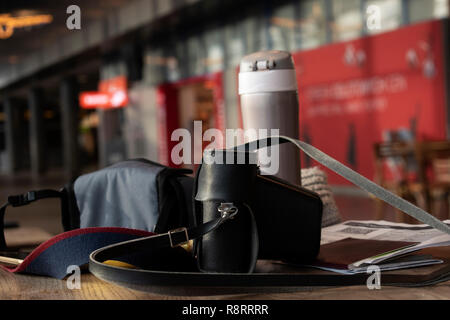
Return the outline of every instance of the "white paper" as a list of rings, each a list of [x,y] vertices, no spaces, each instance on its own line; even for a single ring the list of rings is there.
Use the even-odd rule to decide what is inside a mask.
[[[354,263],[348,267],[355,270],[360,267],[370,264],[377,264],[397,256],[429,247],[446,246],[450,246],[450,236],[425,224],[411,224],[397,223],[380,220],[359,221],[355,220],[345,221],[345,222],[322,229],[322,234],[321,245],[349,238],[372,240],[380,240],[413,242],[420,242],[413,246],[398,250],[396,250],[384,255],[371,257]],[[450,225],[450,220],[446,220],[445,223]]]

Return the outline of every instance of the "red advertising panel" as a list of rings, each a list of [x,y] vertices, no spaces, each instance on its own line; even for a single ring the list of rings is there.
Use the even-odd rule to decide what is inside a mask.
[[[161,84],[158,88],[157,94],[158,116],[159,163],[175,167],[179,166],[174,164],[170,156],[173,147],[180,142],[171,140],[172,132],[177,129],[184,126],[191,131],[192,136],[199,139],[203,137],[196,137],[190,126],[194,120],[202,121],[202,135],[207,128],[215,128],[225,133],[225,121],[224,98],[222,72],[184,79],[173,83]],[[184,87],[196,84],[200,84],[202,88],[212,92],[212,102],[213,106],[211,114],[208,113],[205,119],[196,115],[191,119],[189,119],[189,125],[183,124],[180,109],[184,107],[180,102],[180,90]],[[209,145],[211,141],[203,141],[202,147],[200,151],[200,159],[201,153],[205,146]],[[191,105],[190,108],[195,107]]]
[[[225,133],[226,128],[225,127],[225,107],[223,87],[222,73],[220,71],[209,76],[209,80],[205,84],[213,91],[214,101],[214,112],[215,128]]]
[[[99,92],[84,92],[80,93],[79,100],[81,107],[87,109],[107,109],[124,107],[128,104],[129,100],[128,98],[127,81],[126,77],[122,76],[119,76],[114,78],[103,80],[99,83]]]
[[[170,158],[171,151],[176,142],[171,140],[171,135],[174,130],[178,129],[179,125],[178,116],[178,99],[176,87],[172,84],[164,84],[159,86],[157,91],[158,121],[158,155],[160,163],[166,165],[173,167],[177,167]]]
[[[394,134],[403,136],[405,140],[437,140],[446,138],[446,120],[442,21],[433,21],[410,26],[393,31],[352,41],[330,45],[313,50],[299,52],[294,54],[299,92],[301,137],[367,177],[373,180],[374,169],[373,146],[375,142],[387,141]],[[331,184],[342,184],[347,182],[331,172],[329,178]],[[303,158],[303,166],[309,163]]]

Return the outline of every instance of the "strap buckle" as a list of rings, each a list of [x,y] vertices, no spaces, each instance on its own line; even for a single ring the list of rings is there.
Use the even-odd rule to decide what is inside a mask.
[[[22,195],[12,196],[8,197],[8,202],[14,207],[16,207],[26,205],[36,200],[36,193],[35,191],[31,191],[27,193]]]
[[[180,246],[185,244],[189,242],[189,238],[187,229],[186,227],[182,227],[180,228],[174,229],[167,232],[170,241],[170,245],[172,248]],[[179,243],[174,245],[173,242],[172,235],[173,233],[177,233],[179,232],[184,232],[186,239],[185,241]]]

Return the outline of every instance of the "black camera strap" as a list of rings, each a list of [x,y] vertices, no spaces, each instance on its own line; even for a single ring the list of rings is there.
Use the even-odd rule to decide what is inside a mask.
[[[151,270],[130,269],[104,264],[104,261],[113,259],[125,254],[146,251],[153,249],[168,247],[173,247],[202,236],[214,230],[231,217],[226,216],[191,228],[182,228],[157,235],[114,244],[94,251],[90,256],[89,270],[99,278],[128,286],[132,283],[141,284],[160,282],[161,285],[168,284],[182,274],[156,272]],[[316,161],[335,172],[359,187],[407,214],[428,225],[450,235],[450,229],[447,225],[428,213],[381,187],[312,146],[302,141],[284,136],[274,136],[237,146],[232,149],[254,151],[266,147],[291,142]],[[326,274],[319,275],[289,278],[289,285],[305,286],[360,284],[363,277],[352,277]],[[282,275],[266,275],[267,279],[261,276],[256,278],[273,286],[282,286],[285,280]],[[193,276],[197,282],[191,284],[199,286],[199,281],[206,279]],[[241,285],[244,285],[245,279],[238,276]],[[253,282],[251,286],[258,285]],[[232,274],[223,276],[228,277]]]
[[[90,256],[90,270],[96,270],[102,273],[110,267],[102,263],[104,261],[113,259],[130,253],[148,251],[172,247],[172,248],[180,246],[187,243],[215,230],[223,223],[230,219],[232,219],[235,213],[234,212],[229,214],[222,214],[220,218],[189,228],[179,228],[171,230],[166,233],[159,234],[126,241],[104,247],[92,252]]]
[[[250,151],[255,151],[264,147],[286,143],[291,143],[295,145],[313,159],[343,177],[357,186],[414,218],[432,227],[445,233],[450,234],[450,227],[435,217],[418,207],[376,184],[372,181],[359,174],[323,152],[312,146],[302,141],[284,136],[274,136],[254,141],[235,147],[234,150],[244,149]]]

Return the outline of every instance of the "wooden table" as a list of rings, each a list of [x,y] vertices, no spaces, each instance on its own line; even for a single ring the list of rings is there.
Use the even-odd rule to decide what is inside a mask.
[[[416,288],[405,288],[382,286],[380,290],[370,290],[365,286],[359,286],[332,288],[301,288],[298,292],[284,293],[258,294],[248,294],[213,296],[201,296],[189,297],[165,296],[130,290],[101,281],[91,274],[83,274],[81,278],[81,289],[69,290],[65,281],[46,277],[16,274],[12,274],[0,269],[0,299],[24,299],[65,300],[69,299],[82,300],[105,300],[124,299],[129,300],[144,299],[148,300],[175,299],[242,299],[249,300],[280,299],[284,300],[299,299],[303,300],[316,299],[336,299],[341,300],[352,299],[376,300],[383,299],[393,300],[402,299],[450,299],[450,281],[435,286]]]
[[[342,300],[353,299],[375,300],[382,299],[392,300],[399,299],[450,299],[450,281],[433,286],[416,288],[406,288],[382,286],[380,290],[370,290],[365,286],[360,286],[325,288],[299,288],[298,291],[286,293],[261,293],[209,296],[166,296],[131,290],[101,281],[91,274],[87,273],[81,275],[81,289],[68,290],[66,281],[47,277],[10,273],[0,268],[0,299],[19,299],[27,300],[31,299],[58,300],[111,300],[118,299],[131,300],[144,299],[148,300],[185,299],[215,299],[241,299],[250,300],[279,299],[283,300],[336,299]],[[23,241],[27,238],[41,241],[50,235],[33,229],[7,231],[10,240],[19,239]]]

